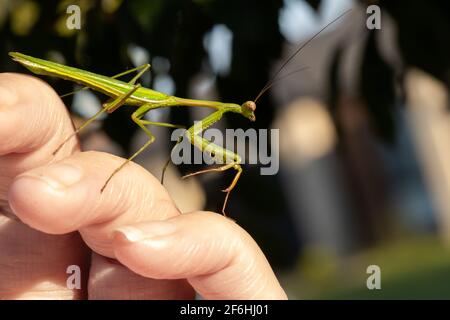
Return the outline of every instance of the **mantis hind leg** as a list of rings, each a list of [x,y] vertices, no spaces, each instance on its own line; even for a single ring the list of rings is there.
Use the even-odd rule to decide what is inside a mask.
[[[123,105],[126,101],[141,85],[138,84],[134,86],[129,91],[119,96],[110,102],[103,104],[102,109],[98,111],[95,115],[88,119],[78,128],[64,140],[60,144],[53,153],[54,156],[70,139],[76,135],[94,121],[102,114],[105,112],[111,112],[115,110],[119,107]]]
[[[171,161],[172,155],[177,146],[181,143],[183,136],[180,136],[180,137],[174,146],[171,150],[171,151],[167,160],[163,167],[160,182],[163,186],[164,184],[164,179],[166,171]]]
[[[136,81],[150,68],[150,64],[146,64],[126,71],[113,76],[111,78],[117,78],[136,71],[140,70],[133,79],[128,82],[130,84],[134,86],[130,91],[126,92],[107,103],[103,104],[102,109],[98,111],[95,115],[88,119],[78,128],[61,143],[53,153],[54,156],[61,148],[64,144],[98,118],[103,112],[111,113],[124,104],[126,101],[140,86],[139,84],[135,85]],[[73,93],[87,89],[89,87],[85,87],[80,89],[64,95],[60,97],[64,97],[73,94]]]

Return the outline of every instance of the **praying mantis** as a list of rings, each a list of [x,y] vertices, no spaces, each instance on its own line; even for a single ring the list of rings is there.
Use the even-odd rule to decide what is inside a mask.
[[[232,169],[236,172],[230,185],[222,191],[226,193],[225,199],[222,208],[222,214],[225,215],[226,206],[231,192],[235,187],[243,171],[241,165],[242,159],[238,154],[224,148],[202,137],[201,133],[221,119],[224,114],[229,113],[239,114],[251,121],[255,121],[256,101],[276,82],[296,72],[292,72],[282,77],[278,77],[280,73],[289,62],[307,45],[328,27],[351,10],[347,10],[325,26],[300,46],[281,66],[271,79],[263,88],[254,100],[250,100],[240,104],[182,98],[166,94],[141,86],[137,81],[144,73],[150,69],[150,65],[146,64],[110,77],[97,74],[80,69],[37,58],[17,52],[9,52],[13,60],[21,64],[35,74],[53,76],[75,82],[88,88],[98,91],[110,97],[108,101],[104,103],[99,111],[86,121],[62,142],[54,152],[55,155],[64,144],[104,113],[111,113],[125,105],[137,107],[130,118],[144,131],[148,138],[146,143],[111,173],[101,189],[103,191],[115,174],[153,143],[156,138],[147,126],[155,126],[171,128],[184,128],[175,124],[152,121],[143,118],[146,114],[153,110],[178,106],[208,108],[214,111],[196,124],[186,129],[185,133],[177,142],[173,149],[185,138],[195,147],[204,152],[208,152],[210,156],[222,165],[188,174],[184,178],[209,172],[222,172]],[[138,72],[128,83],[117,79],[123,76],[134,72]],[[162,170],[161,184],[163,182],[165,172],[170,161],[170,158]]]

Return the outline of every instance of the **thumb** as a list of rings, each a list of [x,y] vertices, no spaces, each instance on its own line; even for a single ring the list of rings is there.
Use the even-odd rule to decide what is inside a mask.
[[[184,214],[164,221],[144,222],[116,229],[114,236],[113,247],[116,256],[122,263],[135,272],[143,276],[160,279],[176,279],[187,278],[189,282],[204,299],[286,299],[286,295],[281,287],[264,255],[252,238],[241,228],[237,224],[222,216],[213,213],[201,212],[196,213]]]

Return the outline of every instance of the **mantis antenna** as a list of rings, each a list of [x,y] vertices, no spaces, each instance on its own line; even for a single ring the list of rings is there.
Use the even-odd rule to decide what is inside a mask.
[[[255,104],[259,98],[276,82],[286,77],[286,76],[280,77],[282,78],[277,78],[280,73],[293,58],[299,54],[302,50],[304,48],[309,44],[319,35],[326,29],[344,16],[353,9],[349,9],[327,24],[310,38],[296,49],[296,51],[288,58],[284,62],[278,69],[267,83],[261,90],[254,100]]]

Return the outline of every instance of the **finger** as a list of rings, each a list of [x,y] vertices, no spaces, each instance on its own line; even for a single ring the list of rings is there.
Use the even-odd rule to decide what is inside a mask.
[[[0,215],[0,299],[81,299],[86,297],[88,262],[89,253],[78,233],[73,233],[62,236],[47,235],[32,229],[23,224]],[[80,287],[67,286],[68,274],[68,266],[78,265],[82,273],[78,275]]]
[[[68,143],[55,158],[52,153],[58,144],[74,130],[65,107],[55,92],[45,83],[35,78],[18,74],[0,73],[0,253],[0,298],[74,299],[83,297],[87,291],[67,287],[67,276],[67,266],[76,265],[87,272],[88,252],[77,232],[61,236],[52,236],[35,231],[24,225],[12,214],[7,201],[7,191],[15,176],[26,170],[55,160],[77,150],[78,145],[76,139]],[[82,277],[82,283],[87,281],[87,277]]]
[[[167,192],[157,179],[137,164],[130,162],[112,178],[105,190],[101,192],[102,187],[112,172],[123,163],[124,159],[106,153],[89,151],[78,153],[61,161],[30,170],[16,177],[9,191],[9,202],[16,215],[24,222],[35,229],[52,234],[64,234],[72,231],[79,230],[83,238],[89,246],[99,254],[113,258],[114,254],[111,245],[111,236],[114,229],[121,225],[148,220],[160,220],[180,214]]]
[[[140,275],[160,279],[174,279],[187,278],[189,283],[206,299],[285,299],[286,295],[277,280],[269,264],[261,251],[251,237],[235,223],[225,217],[212,213],[201,212],[197,213],[185,214],[164,221],[139,223],[117,229],[114,239],[114,248],[116,257],[125,265]]]
[[[53,234],[61,234],[78,230],[89,247],[100,255],[115,258],[112,248],[112,231],[122,225],[141,221],[166,219],[180,213],[158,180],[141,167],[131,162],[115,175],[101,194],[100,190],[108,177],[125,160],[105,153],[97,152],[81,152],[59,162],[37,168],[26,172],[15,179],[9,191],[9,202],[16,215],[27,224],[36,229]],[[130,271],[124,271],[123,266],[100,263],[103,259],[95,259],[92,264],[89,281],[89,297],[93,299],[130,298],[150,298],[169,299],[175,298],[192,299],[194,290],[183,280],[157,282],[151,279],[139,279]],[[136,290],[127,289],[132,287]]]

